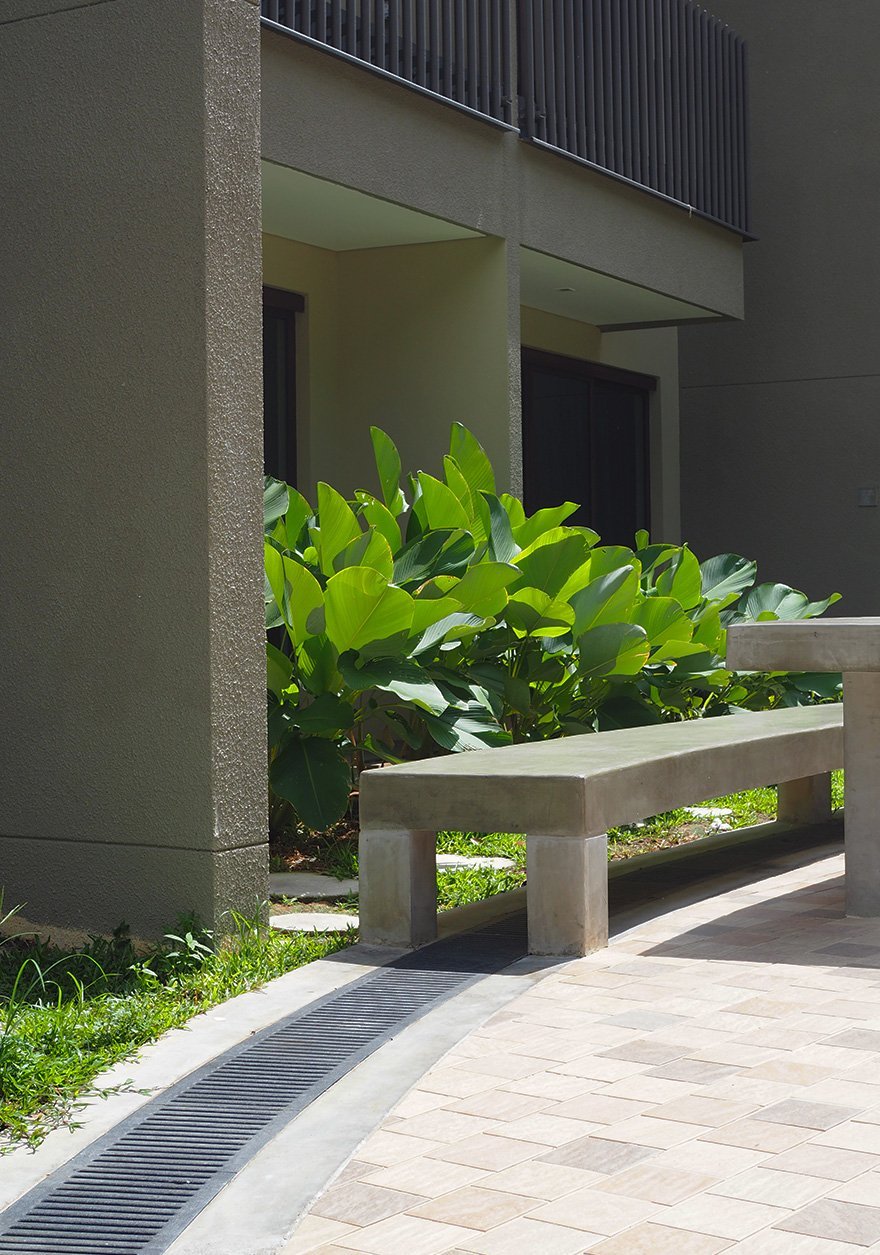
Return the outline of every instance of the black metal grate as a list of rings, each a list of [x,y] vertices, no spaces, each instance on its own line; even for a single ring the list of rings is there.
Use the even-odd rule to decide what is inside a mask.
[[[501,970],[526,952],[525,920],[521,916],[417,950],[313,1004],[232,1049],[145,1106],[12,1206],[0,1222],[0,1254],[13,1255],[159,1255],[265,1142],[313,1100],[405,1026],[482,975]]]

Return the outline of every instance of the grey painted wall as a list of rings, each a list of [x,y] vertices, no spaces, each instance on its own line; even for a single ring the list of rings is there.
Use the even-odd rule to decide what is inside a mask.
[[[843,593],[837,614],[877,614],[880,610],[877,576],[880,545],[880,509],[857,506],[858,488],[880,485],[880,339],[877,313],[880,267],[876,221],[880,182],[876,55],[880,40],[880,5],[870,0],[719,0],[711,6],[749,40],[751,62],[754,228],[760,239],[745,248],[746,322],[681,330],[683,531],[701,551],[734,549],[758,558],[763,578],[791,583],[815,595],[837,590]]]
[[[3,602],[0,626],[0,877],[8,905],[24,902],[27,919],[84,928],[112,929],[124,917],[141,936],[163,931],[181,911],[196,910],[211,924],[228,904],[251,911],[266,890],[265,709],[261,595],[261,468],[258,9],[246,0],[119,0],[82,7],[27,3],[12,21],[0,22],[0,103],[5,149],[0,167],[0,271],[3,275],[0,462],[6,470],[0,504]]]

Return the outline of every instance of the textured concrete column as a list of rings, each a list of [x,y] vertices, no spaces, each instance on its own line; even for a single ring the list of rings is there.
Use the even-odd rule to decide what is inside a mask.
[[[5,472],[0,504],[0,711],[0,876],[7,906],[24,902],[23,916],[39,924],[105,931],[126,920],[136,935],[156,935],[190,911],[220,929],[227,906],[252,913],[266,893],[265,667],[262,634],[260,305],[259,10],[247,0],[122,0],[98,5],[27,0],[0,22],[0,114],[4,119],[0,173],[0,262],[5,297],[0,308],[0,462]]]
[[[847,914],[857,916],[880,916],[880,672],[844,674],[845,843]]]
[[[529,951],[534,954],[583,956],[608,944],[608,893],[607,838],[603,835],[586,838],[561,838],[530,835],[526,839],[527,863],[527,903]]]
[[[784,822],[799,825],[817,824],[829,821],[832,815],[831,794],[831,773],[824,773],[819,775],[811,776],[778,784],[777,820]]]
[[[437,932],[436,834],[432,831],[368,829],[362,825],[359,843],[359,907],[361,940],[369,944],[407,948],[420,946],[434,940]]]

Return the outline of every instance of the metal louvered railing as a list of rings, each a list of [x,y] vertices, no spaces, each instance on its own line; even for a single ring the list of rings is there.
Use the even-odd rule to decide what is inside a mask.
[[[693,0],[261,0],[264,21],[499,124],[518,127],[523,138],[564,153],[592,167],[676,203],[747,236],[749,232],[749,195],[747,54],[744,40]],[[513,81],[518,74],[518,101],[515,106]]]

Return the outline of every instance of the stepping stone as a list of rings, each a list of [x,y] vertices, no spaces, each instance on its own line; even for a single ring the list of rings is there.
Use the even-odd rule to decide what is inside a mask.
[[[334,932],[345,932],[357,929],[359,925],[359,917],[353,914],[335,914],[327,912],[292,912],[270,917],[270,926],[278,930],[301,933]]]
[[[681,808],[687,813],[697,818],[722,819],[732,815],[733,811],[732,808],[722,807],[689,806]]]
[[[478,868],[504,870],[513,868],[517,865],[514,860],[505,857],[467,856],[455,854],[437,854],[437,870],[456,870],[468,868]]]
[[[284,872],[269,874],[269,889],[270,895],[317,900],[334,899],[358,892],[358,879],[338,879],[334,877],[313,872]]]

